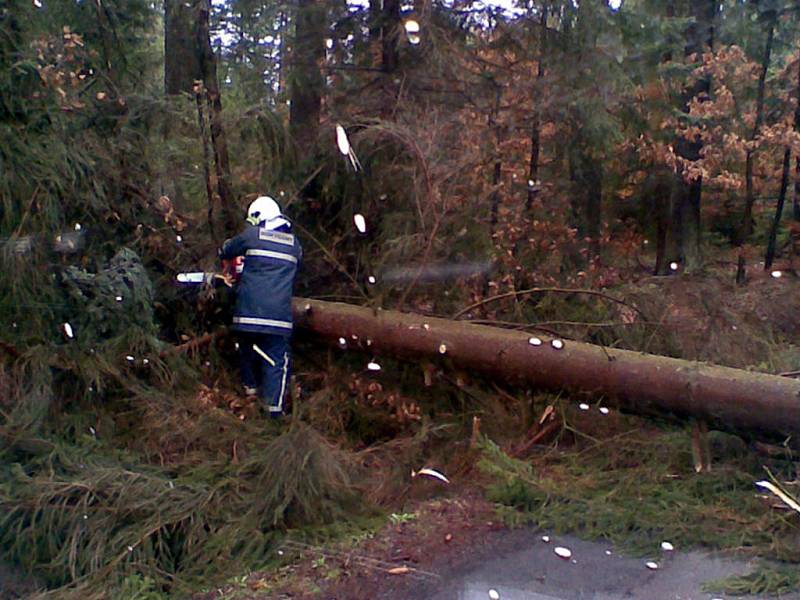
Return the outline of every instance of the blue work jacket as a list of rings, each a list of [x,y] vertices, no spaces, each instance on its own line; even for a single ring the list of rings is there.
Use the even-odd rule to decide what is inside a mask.
[[[239,331],[290,336],[293,328],[292,313],[293,285],[302,256],[302,249],[298,239],[291,231],[290,226],[285,225],[276,230],[270,230],[257,226],[251,226],[234,238],[227,240],[220,251],[220,258],[230,260],[244,255],[244,266],[238,286],[232,328]]]

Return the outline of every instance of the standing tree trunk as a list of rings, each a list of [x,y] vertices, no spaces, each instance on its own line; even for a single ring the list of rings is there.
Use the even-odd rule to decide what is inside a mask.
[[[800,154],[796,157],[793,207],[793,219],[800,222]],[[796,93],[797,103],[794,118],[794,124],[795,132],[800,134],[800,65],[798,68],[797,95]]]
[[[791,147],[787,147],[784,154],[781,184],[776,210],[772,225],[770,231],[765,261],[765,270],[769,270],[772,266],[776,251],[776,240],[786,196],[788,188],[791,158]],[[798,101],[794,116],[794,127],[795,131],[800,131],[800,65],[798,68],[798,81],[797,85]],[[798,189],[800,186],[800,179],[795,180],[795,212],[797,209],[797,201]],[[800,157],[797,158],[798,165],[800,165]]]
[[[796,156],[794,192],[793,207],[793,217],[795,221],[800,221],[800,156]]]
[[[292,66],[290,82],[291,97],[290,114],[290,131],[301,158],[309,157],[315,148],[318,136],[324,82],[321,72],[321,65],[325,56],[324,42],[326,23],[326,4],[321,0],[300,0],[295,21],[295,39],[292,54]]]
[[[581,237],[588,238],[589,245],[592,255],[596,255],[599,250],[599,246],[602,217],[602,202],[603,170],[601,161],[593,156],[586,140],[582,139],[582,133],[577,132],[578,138],[570,153],[570,168],[571,178],[574,184],[572,193],[574,198],[572,206],[573,222],[576,226]]]
[[[201,55],[196,46],[195,25],[198,17],[197,6],[197,0],[188,3],[183,0],[165,0],[164,5],[165,16],[164,21],[164,41],[165,45],[164,64],[164,78],[165,94],[174,95],[193,92],[194,81],[203,79],[201,64]]]
[[[280,95],[286,88],[287,56],[288,18],[285,11],[281,11],[278,18],[279,26],[278,70],[278,91]]]
[[[540,135],[541,131],[541,112],[538,105],[543,87],[545,46],[546,24],[548,16],[548,7],[544,6],[540,19],[540,25],[539,54],[537,64],[537,73],[535,89],[535,96],[533,100],[533,116],[531,130],[531,147],[529,165],[529,178],[526,203],[526,214],[530,212],[541,188],[539,178],[539,167],[541,147]]]
[[[701,220],[702,176],[697,176],[687,181],[681,174],[678,183],[676,208],[680,231],[676,237],[678,244],[678,259],[683,261],[685,270],[689,272],[699,269],[702,264],[701,241]],[[717,12],[718,0],[692,0],[690,7],[690,16],[692,21],[686,31],[686,40],[683,54],[687,57],[701,53],[705,47],[713,50],[714,20]],[[684,90],[681,99],[681,111],[687,115],[690,111],[690,104],[693,98],[707,99],[710,91],[710,78],[703,77]],[[682,136],[675,143],[676,154],[687,161],[695,162],[701,159],[702,142],[699,138],[688,139]]]
[[[780,189],[774,218],[770,230],[765,260],[765,270],[771,269],[774,259],[776,251],[776,240],[786,196],[790,169],[790,162],[791,150],[788,146],[784,153],[782,176]]]
[[[203,148],[203,163],[207,197],[208,202],[207,215],[207,221],[212,238],[218,243],[220,240],[217,234],[215,224],[214,206],[216,205],[215,191],[210,168],[211,160],[210,142],[208,132],[207,122],[204,109],[204,92],[203,87],[199,81],[195,86],[195,97],[198,120],[198,126],[200,131]]]
[[[742,224],[737,243],[742,244],[753,232],[753,223],[752,212],[754,201],[753,176],[753,159],[755,150],[754,145],[758,138],[763,120],[765,87],[766,76],[770,63],[777,17],[777,11],[775,11],[769,21],[767,39],[758,84],[756,112],[756,120],[750,138],[750,143],[746,152],[746,165],[745,169],[746,190],[745,207]]]
[[[672,179],[670,174],[659,173],[655,175],[656,179],[652,192],[653,204],[656,223],[656,260],[654,270],[654,275],[664,275],[669,273],[669,268],[667,258],[667,249],[668,235],[670,220],[670,212],[672,189]]]
[[[202,71],[202,80],[205,88],[209,110],[211,139],[215,162],[215,171],[217,179],[217,189],[221,205],[222,219],[224,226],[224,233],[226,237],[232,235],[236,232],[239,220],[236,215],[234,198],[232,190],[229,157],[227,147],[227,140],[223,124],[221,96],[217,79],[216,57],[211,46],[210,33],[210,0],[200,0],[198,13],[196,42]]]
[[[502,137],[501,127],[498,121],[502,96],[502,85],[493,81],[495,90],[495,103],[493,108],[489,115],[488,124],[495,138],[494,153],[494,164],[491,182],[492,186],[492,190],[490,216],[490,236],[493,237],[495,232],[498,221],[499,206],[501,198],[500,189],[502,169],[501,149]]]
[[[401,21],[401,5],[400,0],[383,0],[382,29],[382,68],[385,73],[392,73],[397,70],[399,63],[399,42],[402,28]]]
[[[198,14],[197,0],[164,0],[164,90],[167,97],[172,97],[174,102],[180,102],[179,96],[194,93],[195,83],[203,78],[195,31]],[[162,181],[161,193],[171,197],[177,206],[182,206],[184,199],[181,180],[185,172],[185,166],[180,158],[168,153]],[[169,119],[165,119],[163,126],[163,138],[168,141],[172,136],[192,136],[197,134],[179,121],[174,123]],[[213,193],[207,197],[209,212],[215,204]],[[210,166],[206,164],[204,168],[207,172]]]

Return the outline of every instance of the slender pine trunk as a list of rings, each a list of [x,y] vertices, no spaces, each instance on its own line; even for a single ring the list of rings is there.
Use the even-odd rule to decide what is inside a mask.
[[[776,250],[776,241],[787,191],[790,167],[790,163],[791,149],[787,147],[784,153],[782,176],[780,190],[774,218],[771,227],[769,235],[765,259],[765,270],[770,270],[774,261]]]
[[[223,123],[221,95],[217,79],[216,57],[211,46],[210,31],[210,0],[201,0],[198,13],[197,32],[197,47],[200,53],[200,60],[209,111],[211,142],[214,155],[215,169],[217,180],[217,190],[220,202],[225,236],[233,235],[236,231],[239,220],[236,218],[235,203],[232,189],[229,156],[227,146],[227,139]]]
[[[771,269],[776,253],[776,246],[777,234],[780,224],[789,182],[791,155],[791,147],[786,147],[784,154],[781,183],[775,214],[770,230],[765,260],[765,270]],[[796,108],[794,116],[794,127],[795,131],[800,131],[800,66],[798,69],[798,105]],[[800,180],[796,178],[795,185],[795,203],[797,203],[798,185],[800,185]],[[798,157],[798,164],[800,164],[800,157]]]
[[[745,175],[746,187],[745,208],[740,231],[737,242],[741,245],[753,232],[753,223],[752,212],[754,201],[753,166],[755,149],[752,145],[757,141],[763,120],[764,110],[765,83],[767,73],[770,63],[777,17],[776,11],[773,18],[769,21],[767,39],[758,84],[756,112],[756,120],[749,140],[751,145],[746,151],[746,160]]]
[[[545,71],[544,65],[546,24],[548,16],[548,7],[544,6],[540,19],[540,30],[539,51],[535,91],[536,95],[533,99],[533,117],[531,129],[531,147],[529,165],[527,196],[525,208],[527,214],[529,214],[540,190],[539,169],[541,146],[541,111],[539,105],[543,88],[542,84]]]

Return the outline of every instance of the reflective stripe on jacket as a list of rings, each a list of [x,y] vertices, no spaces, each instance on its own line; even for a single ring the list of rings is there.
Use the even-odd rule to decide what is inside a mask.
[[[249,226],[243,233],[225,242],[220,252],[220,258],[229,260],[244,255],[244,266],[238,288],[232,328],[233,330],[289,336],[293,328],[291,305],[294,281],[302,255],[301,245],[289,226],[283,226],[276,230],[270,230],[256,226]]]

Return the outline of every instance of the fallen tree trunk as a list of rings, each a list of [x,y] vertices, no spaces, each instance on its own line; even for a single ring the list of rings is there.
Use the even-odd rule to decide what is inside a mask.
[[[800,381],[764,374],[630,351],[606,348],[562,339],[563,348],[556,349],[551,338],[541,337],[541,345],[531,345],[529,334],[470,323],[336,303],[295,298],[294,313],[297,328],[308,331],[332,344],[349,348],[413,359],[440,357],[448,359],[454,366],[484,375],[554,390],[566,390],[607,397],[632,412],[647,413],[668,411],[684,416],[693,416],[730,429],[751,430],[787,435],[800,433]]]

